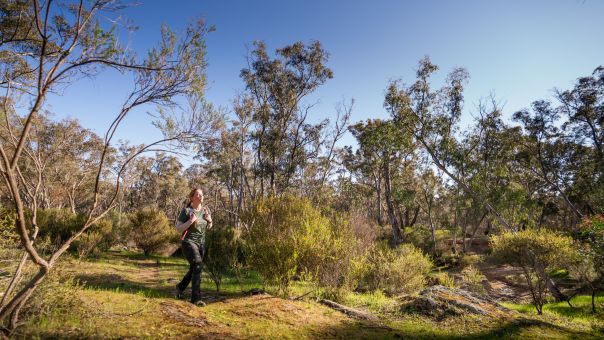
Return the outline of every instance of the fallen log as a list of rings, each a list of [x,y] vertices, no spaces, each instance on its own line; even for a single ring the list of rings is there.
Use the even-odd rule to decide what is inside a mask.
[[[345,314],[349,316],[357,319],[373,321],[377,321],[379,319],[375,315],[365,312],[354,309],[337,303],[330,300],[322,299],[318,301],[320,303]]]

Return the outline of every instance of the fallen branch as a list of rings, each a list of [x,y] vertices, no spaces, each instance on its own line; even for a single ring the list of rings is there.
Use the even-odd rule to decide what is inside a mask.
[[[373,321],[377,321],[379,319],[375,315],[354,309],[351,308],[326,299],[322,299],[318,301],[320,303],[345,314],[351,317],[358,319]]]
[[[296,297],[290,297],[290,300],[296,301],[300,300],[305,297],[314,292],[314,290],[312,290],[308,292]]]

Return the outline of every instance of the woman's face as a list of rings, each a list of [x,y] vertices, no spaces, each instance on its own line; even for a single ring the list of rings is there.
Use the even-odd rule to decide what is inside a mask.
[[[200,190],[196,190],[192,196],[190,197],[191,203],[192,205],[196,205],[204,203],[203,202],[204,196],[202,191]]]

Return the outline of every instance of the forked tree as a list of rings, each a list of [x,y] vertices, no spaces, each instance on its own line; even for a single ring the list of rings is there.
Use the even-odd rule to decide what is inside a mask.
[[[205,36],[210,30],[202,20],[190,25],[181,37],[164,26],[158,47],[151,49],[142,59],[119,43],[120,33],[125,27],[119,24],[120,13],[128,4],[113,0],[77,1],[0,0],[0,86],[3,91],[4,122],[10,122],[10,115],[18,115],[22,124],[11,128],[9,136],[0,141],[0,172],[7,188],[16,218],[15,228],[26,254],[37,268],[37,272],[23,284],[17,285],[20,273],[16,271],[14,279],[5,292],[0,308],[0,324],[5,335],[9,335],[18,323],[20,309],[56,264],[60,257],[78,237],[116,205],[122,174],[131,160],[144,152],[162,150],[177,144],[182,146],[197,141],[201,133],[207,133],[207,111],[191,110],[172,117],[165,112],[178,112],[180,107],[176,103],[178,97],[190,95],[201,101],[205,84]],[[87,208],[83,224],[50,255],[41,254],[34,241],[38,228],[36,221],[37,201],[25,206],[24,201],[27,190],[20,163],[26,146],[31,136],[33,123],[45,107],[48,96],[52,93],[67,92],[71,84],[82,77],[95,77],[105,69],[113,69],[133,79],[132,89],[105,133],[91,188],[92,201]],[[164,120],[157,122],[165,134],[161,140],[134,148],[108,178],[107,160],[114,136],[123,119],[136,108],[154,104],[169,108],[157,116]],[[116,183],[108,189],[101,184],[111,179]],[[102,20],[107,20],[113,24],[105,25]]]

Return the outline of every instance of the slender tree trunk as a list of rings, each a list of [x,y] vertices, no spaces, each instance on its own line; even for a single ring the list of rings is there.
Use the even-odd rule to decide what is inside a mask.
[[[486,217],[488,214],[488,212],[485,212],[480,219],[473,229],[468,245],[468,251],[472,250],[471,249],[472,243],[475,237],[476,233],[480,226],[482,222]]]
[[[376,176],[376,185],[377,197],[376,204],[377,218],[378,224],[383,228],[384,224],[382,212],[382,187],[381,189],[382,182],[381,177],[378,173],[378,176]]]
[[[404,241],[401,230],[395,211],[394,204],[392,200],[391,186],[390,171],[389,162],[385,161],[383,168],[384,174],[385,196],[387,207],[388,214],[392,228],[393,236],[392,241],[394,247],[400,244]]]
[[[431,236],[433,247],[433,254],[436,258],[437,254],[437,248],[435,232],[435,226],[433,222],[432,215],[432,199],[430,199],[427,210],[429,223],[431,230]]]

